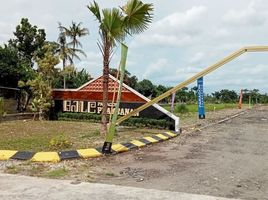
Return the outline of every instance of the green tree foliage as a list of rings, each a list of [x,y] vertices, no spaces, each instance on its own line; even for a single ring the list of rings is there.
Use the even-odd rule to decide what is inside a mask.
[[[17,84],[20,79],[24,76],[24,72],[22,67],[20,67],[19,62],[18,56],[17,55],[17,51],[13,48],[6,46],[2,47],[0,45],[0,86],[13,87],[17,87]]]
[[[107,134],[107,116],[108,90],[109,70],[109,66],[113,50],[117,42],[123,42],[126,36],[141,33],[147,29],[152,20],[153,4],[145,4],[139,0],[129,0],[125,5],[119,8],[105,9],[100,10],[99,5],[95,1],[88,6],[89,11],[94,15],[99,23],[99,32],[101,39],[98,45],[102,53],[103,57],[103,98],[102,127],[102,134]]]
[[[36,61],[38,65],[38,73],[41,75],[42,79],[48,83],[49,87],[54,87],[54,82],[55,74],[60,70],[54,67],[61,61],[59,61],[59,57],[54,55],[53,50],[54,52],[54,48],[53,45],[47,44],[43,46],[44,56],[42,59],[38,58],[37,57]]]
[[[27,81],[26,85],[30,86],[31,89],[33,93],[33,97],[32,106],[33,111],[38,111],[39,115],[39,120],[42,120],[45,112],[49,110],[50,106],[51,106],[52,96],[51,96],[54,79],[54,75],[57,70],[55,67],[59,62],[59,58],[58,57],[53,55],[53,47],[47,45],[43,47],[45,53],[43,58],[41,59],[37,59],[38,69],[38,74],[35,78],[35,79]]]
[[[150,80],[146,79],[143,80],[137,83],[136,90],[142,94],[147,97],[150,97],[155,96],[156,92],[155,86],[153,84]]]
[[[135,88],[137,84],[138,80],[139,79],[135,76],[131,76],[131,73],[129,71],[125,70],[124,78],[123,82],[129,86],[133,88]],[[109,71],[109,72],[112,76],[117,77],[117,74],[119,78],[120,76],[120,72],[118,75],[118,70],[114,68],[110,68]]]
[[[56,52],[59,56],[62,61],[63,65],[62,73],[63,77],[63,88],[66,88],[66,76],[71,74],[67,73],[71,71],[65,68],[67,67],[72,68],[74,58],[80,60],[80,58],[77,53],[79,53],[85,56],[87,55],[80,49],[76,48],[78,46],[82,46],[80,42],[78,41],[78,37],[81,37],[87,34],[87,29],[83,28],[81,28],[81,23],[77,24],[73,22],[71,27],[69,29],[63,26],[59,23],[58,29],[59,27],[58,45]],[[69,37],[73,40],[70,42],[67,41],[67,37]],[[68,64],[67,62],[69,62],[69,66]]]
[[[84,84],[92,79],[91,75],[84,69],[80,70],[80,71],[74,68],[68,67],[66,68],[69,70],[71,70],[67,73],[66,80],[66,87],[69,88],[78,88]],[[55,88],[62,88],[63,76],[59,74],[56,78],[55,81]]]
[[[222,103],[234,103],[238,101],[238,96],[236,92],[232,90],[224,89],[223,90],[213,93],[212,92],[212,96],[216,99],[215,100]]]
[[[22,18],[20,24],[16,27],[16,31],[14,33],[15,38],[9,40],[9,45],[16,49],[18,51],[18,55],[20,60],[20,64],[22,65],[26,65],[26,67],[33,67],[34,61],[33,63],[33,59],[35,55],[42,47],[46,39],[45,29],[39,29],[34,24],[34,26],[30,24],[29,20],[26,18]]]
[[[64,29],[65,35],[71,39],[72,40],[68,43],[68,47],[69,46],[72,48],[73,52],[77,52],[83,54],[85,56],[87,55],[80,49],[77,48],[80,47],[82,48],[82,44],[81,43],[78,39],[78,38],[83,37],[89,34],[89,30],[87,28],[83,28],[82,26],[82,22],[81,22],[77,24],[76,22],[72,22],[69,28],[63,27],[62,28]],[[72,56],[72,60],[73,62],[73,58]]]

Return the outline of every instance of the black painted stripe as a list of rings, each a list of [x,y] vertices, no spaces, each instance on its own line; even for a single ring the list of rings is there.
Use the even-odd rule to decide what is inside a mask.
[[[35,152],[23,151],[18,151],[16,154],[11,157],[11,159],[24,160],[30,160],[35,154]]]
[[[160,142],[164,141],[163,140],[163,139],[155,135],[152,135],[151,137]]]
[[[102,154],[102,147],[97,147],[99,148],[95,148],[98,152]],[[112,149],[111,150],[111,154],[113,154],[118,153]]]
[[[98,147],[94,149],[96,150],[100,153],[102,153],[102,147]]]
[[[147,145],[153,143],[143,138],[141,139],[139,139],[137,140]]]
[[[120,144],[128,148],[129,149],[137,148],[139,147],[131,143],[127,142],[127,143]]]
[[[70,150],[68,151],[62,151],[58,153],[59,156],[61,160],[71,159],[80,158],[80,156],[76,150]]]

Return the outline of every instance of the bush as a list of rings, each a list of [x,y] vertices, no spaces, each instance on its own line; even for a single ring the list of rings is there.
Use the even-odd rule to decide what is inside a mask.
[[[127,119],[128,120],[122,122],[121,125],[128,126],[142,127],[153,128],[167,128],[174,126],[172,121],[171,121],[164,119],[157,119],[143,118],[134,117]],[[88,113],[79,113],[63,112],[65,113],[60,113],[58,114],[58,118],[59,120],[68,121],[83,121],[96,122],[100,122],[101,120],[101,115],[94,114]]]
[[[72,146],[72,143],[68,140],[64,134],[60,134],[58,135],[57,135],[50,140],[49,144],[50,148],[57,150],[61,149],[59,150],[61,150],[65,148],[68,148]]]
[[[176,113],[179,113],[184,114],[189,112],[189,110],[185,104],[178,104],[180,105],[176,105],[175,110]]]

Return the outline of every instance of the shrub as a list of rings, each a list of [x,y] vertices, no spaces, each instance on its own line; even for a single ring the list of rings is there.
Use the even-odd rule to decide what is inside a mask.
[[[128,120],[122,122],[121,125],[128,126],[142,127],[153,128],[168,128],[174,126],[172,122],[165,119],[157,119],[143,118],[134,117],[127,119]],[[60,113],[58,114],[58,118],[59,120],[70,121],[76,121],[74,120],[81,121],[100,122],[101,120],[101,115],[94,114],[88,113],[79,113],[63,112],[65,113]]]
[[[72,146],[72,144],[67,138],[64,134],[60,134],[58,135],[57,135],[50,140],[49,144],[50,148],[57,150],[61,150],[65,148],[68,148]]]
[[[178,104],[180,105],[176,105],[175,110],[176,113],[179,113],[184,114],[189,112],[189,110],[185,104]]]

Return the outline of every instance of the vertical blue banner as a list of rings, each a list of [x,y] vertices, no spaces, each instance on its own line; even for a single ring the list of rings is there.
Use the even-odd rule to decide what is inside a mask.
[[[198,107],[199,119],[205,119],[205,110],[204,99],[203,84],[203,77],[202,77],[198,79],[197,80],[197,87],[198,103]]]

